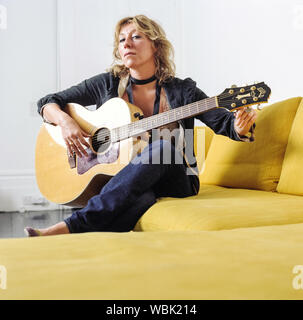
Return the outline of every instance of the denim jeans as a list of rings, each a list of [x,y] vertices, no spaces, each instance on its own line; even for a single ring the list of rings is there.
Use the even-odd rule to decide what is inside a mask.
[[[104,186],[100,193],[90,199],[84,208],[76,210],[71,216],[64,220],[66,223],[70,232],[75,233],[98,231],[125,232],[132,230],[142,215],[161,197],[172,197],[181,198],[191,196],[196,194],[196,188],[193,188],[193,176],[187,175],[187,167],[183,163],[182,155],[177,151],[171,143],[166,140],[158,140],[151,143],[136,157]]]

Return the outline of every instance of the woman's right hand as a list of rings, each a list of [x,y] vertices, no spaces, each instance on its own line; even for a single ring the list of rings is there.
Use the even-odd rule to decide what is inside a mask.
[[[43,113],[42,115],[44,119],[51,123],[55,125],[59,125],[62,130],[62,135],[66,144],[69,154],[72,155],[74,151],[79,157],[86,156],[89,154],[85,151],[84,147],[90,148],[90,144],[84,139],[90,137],[89,135],[82,130],[75,120],[62,110],[61,110],[60,106],[55,103],[49,103],[44,106]]]
[[[59,126],[61,127],[62,131],[62,135],[67,147],[68,151],[70,155],[74,152],[80,157],[84,156],[88,156],[88,154],[85,150],[84,147],[86,147],[90,148],[90,147],[89,143],[84,139],[90,137],[87,133],[83,131],[74,119],[69,116],[65,117],[64,116],[64,120],[60,121]]]

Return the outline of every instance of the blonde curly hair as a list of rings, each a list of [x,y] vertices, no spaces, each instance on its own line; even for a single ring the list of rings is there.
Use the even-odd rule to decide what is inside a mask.
[[[119,35],[122,27],[128,24],[133,23],[138,31],[144,33],[152,42],[153,47],[156,49],[155,56],[156,73],[155,74],[158,79],[160,84],[164,82],[170,78],[175,76],[175,65],[173,60],[174,56],[174,50],[172,44],[167,40],[166,35],[163,29],[159,24],[154,21],[143,15],[137,15],[133,17],[127,17],[120,20],[117,24],[115,29],[114,44],[113,54],[114,60],[112,67],[108,70],[111,72],[117,77],[121,78],[125,77],[129,74],[129,70],[122,62],[119,52]]]

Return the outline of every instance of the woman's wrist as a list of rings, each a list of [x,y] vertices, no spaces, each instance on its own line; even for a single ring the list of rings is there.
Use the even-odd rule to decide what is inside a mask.
[[[65,125],[70,118],[70,116],[60,108],[60,106],[54,103],[48,103],[43,109],[43,115],[42,113],[43,118],[56,125],[63,126]]]
[[[58,115],[58,120],[57,124],[61,127],[67,126],[65,125],[70,121],[71,117],[66,113],[65,112],[60,110],[61,111]]]

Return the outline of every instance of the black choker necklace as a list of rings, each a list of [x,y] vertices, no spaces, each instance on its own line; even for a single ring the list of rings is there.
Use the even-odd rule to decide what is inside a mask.
[[[136,79],[131,76],[130,77],[131,82],[137,85],[142,85],[150,83],[157,79],[155,75],[154,74],[151,78],[143,80]]]

